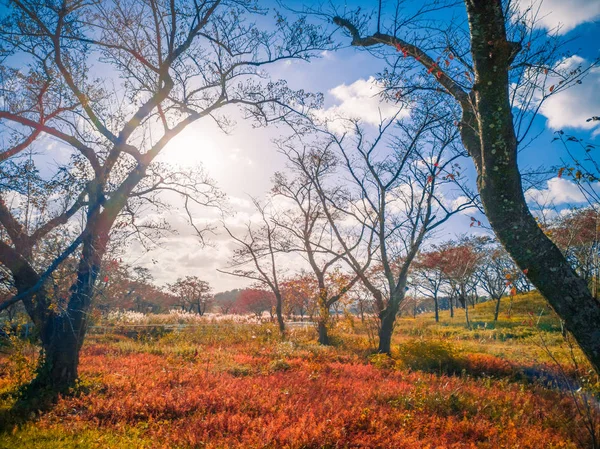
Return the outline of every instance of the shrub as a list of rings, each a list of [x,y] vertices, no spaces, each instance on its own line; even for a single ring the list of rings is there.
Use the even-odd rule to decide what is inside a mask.
[[[282,371],[286,371],[290,369],[291,368],[289,364],[285,360],[281,359],[278,359],[271,362],[269,369],[274,372]]]
[[[420,339],[413,339],[399,345],[398,361],[401,366],[414,370],[441,373],[453,374],[461,372],[464,366],[462,359],[453,345],[448,342],[437,340],[436,341]]]
[[[386,354],[374,354],[369,357],[369,362],[374,366],[379,369],[392,369],[396,367],[396,362],[393,358]]]

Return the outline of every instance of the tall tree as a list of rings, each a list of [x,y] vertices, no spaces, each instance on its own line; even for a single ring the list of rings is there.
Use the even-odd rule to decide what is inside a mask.
[[[445,32],[429,33],[429,37],[415,31],[411,18],[402,17],[400,2],[388,22],[381,14],[376,15],[376,32],[367,30],[372,23],[361,15],[335,15],[332,20],[350,35],[352,46],[364,48],[388,48],[398,52],[400,59],[409,58],[425,69],[441,91],[453,98],[461,108],[462,116],[458,122],[462,141],[474,162],[478,174],[477,183],[485,213],[497,237],[515,261],[563,320],[596,371],[600,373],[600,303],[591,294],[586,283],[573,269],[559,249],[542,231],[529,209],[523,193],[523,184],[517,161],[518,149],[527,143],[525,138],[541,102],[579,80],[583,68],[561,63],[555,45],[543,36],[544,41],[538,45],[540,33],[531,10],[519,13],[515,3],[498,0],[464,0],[468,30],[461,29],[457,22],[450,23]],[[422,14],[439,11],[444,5],[433,2],[422,7],[412,18],[423,19]]]
[[[380,321],[378,352],[390,354],[391,340],[398,312],[404,299],[409,269],[422,244],[429,235],[457,212],[471,206],[471,200],[448,201],[454,186],[460,185],[456,167],[463,153],[455,147],[456,132],[443,118],[449,113],[442,104],[437,104],[425,97],[411,104],[411,120],[399,120],[399,114],[384,120],[372,135],[356,120],[347,120],[347,131],[340,135],[321,128],[319,132],[325,135],[325,140],[307,140],[299,132],[294,137],[301,142],[286,142],[288,152],[295,152],[299,167],[314,184],[326,216],[340,247],[343,258],[374,297]],[[339,177],[324,176],[337,168],[350,180],[350,188],[340,187]],[[376,278],[369,276],[372,260],[380,269],[381,276]],[[449,197],[442,198],[442,188]]]
[[[424,292],[434,300],[434,311],[435,321],[439,323],[439,301],[442,290],[446,281],[443,270],[442,262],[443,252],[438,248],[434,247],[426,251],[419,253],[413,266],[413,273],[416,278],[416,282],[418,289]]]
[[[320,200],[315,185],[300,167],[305,166],[311,162],[297,160],[298,157],[310,157],[305,154],[301,156],[297,152],[287,153],[296,176],[290,178],[280,171],[275,175],[273,189],[274,199],[285,198],[292,205],[276,214],[275,221],[288,233],[287,246],[288,251],[300,254],[306,259],[317,283],[318,291],[316,301],[319,313],[317,325],[319,344],[330,345],[330,340],[327,330],[332,326],[330,309],[335,306],[353,286],[358,280],[358,276],[343,276],[336,272],[342,259],[343,252],[335,237]]]
[[[284,265],[280,259],[282,253],[287,252],[287,247],[285,233],[272,216],[272,207],[269,203],[266,207],[256,200],[253,200],[259,219],[260,224],[257,226],[251,222],[247,223],[244,236],[237,235],[230,227],[224,225],[225,230],[238,245],[233,254],[229,266],[226,270],[217,270],[227,274],[252,280],[257,282],[271,291],[275,298],[275,306],[279,329],[282,335],[285,335],[285,325],[283,315],[283,295],[281,283],[285,269]]]
[[[251,0],[218,0],[201,2],[140,0],[104,0],[92,2],[15,0],[11,2],[0,29],[4,71],[27,61],[31,75],[24,80],[51,80],[55,85],[51,99],[56,108],[22,108],[19,99],[6,103],[0,114],[0,120],[20,128],[24,137],[16,145],[26,145],[40,133],[53,138],[76,154],[85,178],[69,209],[82,210],[83,229],[70,243],[64,253],[39,272],[32,266],[27,255],[16,247],[24,233],[16,232],[11,245],[2,245],[0,255],[3,264],[18,275],[15,279],[18,295],[2,304],[1,309],[20,299],[29,306],[30,315],[40,330],[44,356],[37,382],[58,389],[72,384],[77,377],[80,349],[84,340],[95,285],[111,232],[131,198],[145,190],[140,186],[150,174],[158,156],[172,139],[189,125],[203,118],[215,120],[222,128],[229,124],[227,117],[219,112],[224,106],[237,105],[264,125],[293,111],[285,105],[302,108],[311,98],[290,91],[283,82],[270,82],[262,69],[265,65],[282,60],[309,57],[313,51],[327,46],[330,38],[303,20],[291,23],[279,16],[270,31],[262,31],[252,18],[267,12]],[[53,271],[67,257],[77,251],[80,256],[75,278],[63,308],[49,308],[44,286]],[[48,115],[60,109],[60,119],[48,120]],[[24,92],[21,98],[31,98],[30,92]]]
[[[212,304],[213,299],[212,290],[208,282],[202,280],[196,276],[186,276],[183,278],[178,278],[175,283],[169,285],[168,288],[179,298],[180,306],[185,310],[191,312],[195,310],[201,316],[205,314]]]

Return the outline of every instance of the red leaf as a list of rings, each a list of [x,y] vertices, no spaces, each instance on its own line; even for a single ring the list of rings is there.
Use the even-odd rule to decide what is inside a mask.
[[[553,92],[553,91],[555,87],[554,85],[550,86],[549,91],[549,92]]]

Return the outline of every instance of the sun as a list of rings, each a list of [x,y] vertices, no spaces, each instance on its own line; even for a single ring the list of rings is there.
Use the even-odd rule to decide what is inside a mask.
[[[169,142],[161,153],[158,159],[162,162],[165,162],[182,167],[190,167],[201,165],[213,176],[217,176],[224,170],[227,156],[218,143],[213,130],[207,129],[200,124],[187,126],[188,127]]]

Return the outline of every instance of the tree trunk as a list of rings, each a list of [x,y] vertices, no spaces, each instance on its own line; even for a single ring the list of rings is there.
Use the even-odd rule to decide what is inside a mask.
[[[463,143],[475,161],[478,173],[478,187],[487,218],[498,238],[520,268],[527,271],[527,276],[563,320],[596,371],[600,373],[600,303],[593,298],[584,280],[578,277],[561,252],[540,228],[530,212],[524,197],[520,174],[517,163],[517,144],[510,104],[508,69],[517,48],[507,41],[502,3],[500,0],[474,0],[466,3],[471,34],[471,45],[476,77],[474,90],[475,94],[476,126],[479,131],[478,146],[473,140],[467,125],[461,126]]]
[[[283,336],[285,333],[285,326],[282,309],[283,311],[283,302],[282,295],[280,294],[276,294],[276,313],[280,334]]]
[[[82,338],[81,333],[71,328],[72,322],[66,315],[54,316],[52,325],[48,328],[49,334],[42,336],[43,359],[34,383],[42,387],[47,387],[54,391],[63,391],[72,386],[73,386],[78,376],[79,352],[81,345]]]
[[[500,296],[496,299],[496,303],[494,315],[494,321],[496,322],[498,321],[500,308],[501,297]]]
[[[328,333],[328,323],[324,321],[321,319],[319,319],[318,326],[318,340],[319,344],[324,345],[330,345],[330,341]]]
[[[379,332],[379,340],[378,353],[387,354],[391,354],[391,345],[392,337],[395,325],[395,321],[401,304],[404,298],[404,289],[401,285],[398,289],[399,296],[391,296],[388,303],[387,307],[380,313],[381,325]]]
[[[437,294],[435,294],[433,299],[434,299],[435,320],[436,322],[437,324],[439,321],[439,304]]]
[[[452,296],[449,298],[450,316],[452,319],[454,316],[454,299]]]
[[[72,385],[77,378],[78,374],[79,355],[87,329],[88,317],[91,310],[94,289],[108,241],[108,233],[113,221],[107,221],[100,219],[96,227],[82,240],[82,254],[77,271],[77,279],[71,287],[71,294],[65,310],[58,310],[46,319],[40,335],[44,352],[43,363],[36,378],[33,383],[51,388],[54,391],[60,391]]]
[[[328,294],[327,290],[323,284],[319,289],[319,293],[318,304],[319,308],[318,331],[319,336],[318,339],[319,344],[326,345],[330,345],[330,340],[328,334],[328,329],[330,322],[330,305],[328,299]]]
[[[396,307],[394,311],[389,308],[382,314],[381,321],[381,326],[379,332],[379,338],[378,353],[391,355],[391,344],[392,338],[395,322],[396,315],[398,311],[398,307]]]

